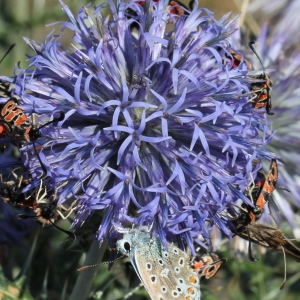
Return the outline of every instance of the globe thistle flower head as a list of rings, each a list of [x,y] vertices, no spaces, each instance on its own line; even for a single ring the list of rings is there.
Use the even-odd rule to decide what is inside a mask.
[[[103,4],[91,14],[85,7],[79,10],[76,18],[61,0],[60,3],[70,20],[63,23],[63,27],[73,31],[75,45],[68,52],[59,43],[59,38],[50,35],[42,45],[30,40],[25,40],[37,53],[30,58],[30,66],[18,74],[16,91],[26,112],[39,114],[39,123],[44,123],[62,110],[65,114],[64,120],[41,129],[42,137],[37,140],[39,161],[31,143],[25,144],[21,150],[25,164],[29,165],[34,179],[32,185],[38,186],[42,172],[41,161],[47,171],[47,178],[42,180],[59,205],[69,206],[76,200],[77,209],[73,227],[79,226],[89,221],[88,217],[95,211],[103,211],[101,223],[97,235],[100,242],[105,236],[115,240],[118,227],[130,223],[136,226],[149,226],[155,231],[165,245],[169,240],[184,242],[193,250],[193,240],[204,246],[209,242],[209,230],[215,224],[230,237],[231,233],[227,226],[227,220],[219,214],[240,199],[251,205],[250,200],[242,193],[261,166],[261,157],[270,157],[270,153],[260,148],[269,141],[272,134],[263,111],[254,109],[251,98],[247,64],[242,57],[238,66],[233,61],[230,36],[234,31],[230,29],[231,19],[215,20],[210,12],[195,5],[188,15],[175,15],[170,12],[167,3],[147,1],[142,5],[132,2],[108,2],[109,16],[105,18],[102,13]]]

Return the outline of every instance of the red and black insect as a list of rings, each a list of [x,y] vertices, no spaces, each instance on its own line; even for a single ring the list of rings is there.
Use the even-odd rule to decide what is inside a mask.
[[[47,225],[51,225],[63,232],[67,234],[70,237],[75,240],[76,238],[74,233],[70,231],[64,229],[60,227],[55,224],[55,220],[57,219],[58,214],[57,207],[57,203],[56,201],[45,203],[39,203],[35,201],[34,200],[32,208],[35,213],[35,215],[29,215],[21,214],[17,216],[21,219],[27,219],[31,218],[35,219],[44,226]]]
[[[191,264],[191,266],[195,271],[199,275],[200,279],[209,279],[214,276],[218,271],[222,264],[228,260],[225,258],[220,259],[217,255],[213,253],[209,253],[201,256],[196,256],[193,260]]]
[[[31,218],[35,219],[44,226],[47,225],[51,225],[70,236],[73,239],[75,239],[75,235],[70,231],[64,229],[56,225],[55,221],[59,215],[63,217],[62,212],[59,212],[57,204],[57,200],[55,200],[56,194],[56,190],[53,196],[54,200],[49,199],[49,194],[46,187],[41,179],[41,185],[35,190],[37,191],[32,193],[22,202],[17,205],[30,207],[34,211],[35,215],[28,215],[20,214],[18,217],[22,219],[26,219]]]
[[[181,16],[185,14],[187,14],[187,12],[189,9],[181,2],[177,0],[170,0],[168,4],[167,8],[170,12],[172,14],[176,15]],[[136,1],[134,2],[142,6],[145,6],[146,1]],[[153,0],[153,2],[157,3],[161,0]],[[188,5],[191,6],[191,3]]]
[[[55,226],[54,223],[57,217],[56,206],[56,202],[48,203],[39,203],[35,201],[32,204],[31,209],[35,212],[35,216],[28,215],[24,215],[20,214],[18,217],[22,219],[33,218],[35,219],[43,225],[49,225],[51,224]]]
[[[180,16],[187,15],[187,11],[189,10],[184,4],[177,0],[176,1],[172,0],[170,0],[168,4],[167,8],[170,12],[171,14]]]
[[[256,180],[254,187],[249,191],[247,196],[253,201],[254,207],[244,203],[241,206],[240,213],[238,217],[232,220],[232,224],[233,223],[237,232],[241,232],[246,230],[248,224],[253,223],[260,219],[264,209],[265,205],[271,200],[273,191],[275,190],[278,177],[278,168],[276,159],[272,159],[269,170],[266,177],[262,172],[258,172],[258,176],[263,178],[257,181]]]
[[[187,8],[184,4],[177,0],[170,0],[167,5],[166,10],[173,16],[169,18],[168,23],[173,23],[174,21],[172,17],[174,16],[178,16],[180,17],[188,14],[189,8]],[[134,19],[139,16],[135,13],[137,12],[132,9],[127,9],[126,11],[128,19]],[[150,5],[150,1],[135,1],[135,3],[140,5],[146,9],[146,5]],[[137,23],[133,22],[132,21],[131,28],[132,29],[138,29],[139,27]],[[189,6],[191,10],[193,6],[193,1],[190,1]],[[157,3],[161,0],[153,0],[153,2]]]
[[[267,176],[263,175],[263,173],[259,172],[258,175],[264,178],[256,181],[254,187],[249,191],[247,196],[253,201],[254,207],[244,203],[242,205],[239,214],[237,218],[232,218],[231,221],[234,226],[234,230],[237,235],[249,241],[249,247],[248,251],[249,255],[249,259],[252,261],[257,261],[257,259],[252,256],[251,245],[252,238],[251,237],[251,232],[256,226],[256,221],[259,220],[262,215],[265,205],[271,200],[272,194],[275,189],[278,178],[278,168],[276,159],[272,159],[269,170]]]
[[[11,88],[11,83],[0,80],[0,97],[2,98],[6,98],[11,97],[10,86]],[[0,123],[0,139],[8,137],[7,136],[7,127],[3,124]],[[12,44],[4,55],[0,60],[0,62],[1,64],[4,59],[14,47],[17,44]],[[6,143],[2,143],[1,141],[0,146],[0,152],[3,153],[6,149]]]
[[[247,69],[251,69],[252,68],[252,64],[247,60],[243,58],[241,54],[238,53],[232,49],[229,50],[230,55],[226,54],[225,55],[226,57],[230,62],[232,66],[232,67],[237,68],[243,63],[245,63],[247,67]]]
[[[32,208],[35,213],[35,215],[28,215],[22,214],[18,215],[18,218],[23,219],[27,219],[31,218],[35,219],[44,226],[47,225],[51,225],[58,229],[59,230],[65,233],[70,237],[75,240],[76,238],[75,234],[72,232],[64,229],[60,227],[55,224],[55,221],[58,215],[57,209],[57,205],[56,201],[51,202],[47,203],[39,203],[35,201],[33,204]]]
[[[250,198],[254,200],[253,201],[255,208],[250,209],[249,205],[246,207],[249,212],[250,222],[256,222],[260,218],[263,212],[265,205],[269,202],[276,187],[277,182],[278,178],[278,167],[276,159],[272,159],[267,176],[264,176],[261,172],[258,174],[263,175],[264,178],[256,182],[254,189],[251,192]]]
[[[255,95],[253,100],[254,104],[253,107],[256,108],[266,108],[266,110],[267,114],[272,115],[274,114],[270,112],[272,107],[271,101],[271,97],[272,83],[269,77],[269,76],[266,75],[264,67],[262,62],[259,56],[253,46],[254,42],[252,40],[249,44],[249,46],[253,52],[257,57],[262,67],[263,71],[263,73],[259,75],[252,75],[253,79],[258,82],[253,82],[251,85],[251,90],[254,94]]]
[[[35,141],[41,136],[40,129],[52,123],[62,121],[65,115],[63,111],[60,111],[60,116],[38,127],[29,120],[25,113],[18,105],[17,99],[13,97],[8,100],[0,109],[0,123],[2,130],[2,135],[9,137],[15,142],[19,143],[26,142],[32,142],[34,150],[36,153],[44,174],[47,173],[46,169],[41,160],[37,152],[35,145]]]
[[[37,139],[37,135],[36,137],[30,134],[33,128],[28,118],[22,109],[18,107],[18,102],[16,98],[10,98],[1,108],[0,117],[0,121],[5,129],[5,134],[10,137],[14,140],[22,140],[29,141],[34,138]]]
[[[17,207],[25,207],[30,209],[34,211],[35,215],[19,215],[19,218],[24,219],[33,218],[43,225],[52,225],[62,231],[69,235],[70,237],[74,238],[74,234],[59,227],[54,223],[59,215],[64,219],[68,217],[74,209],[69,209],[70,213],[66,217],[59,211],[56,200],[49,200],[49,194],[45,185],[44,185],[42,179],[39,187],[35,188],[33,192],[31,191],[23,192],[24,188],[25,188],[29,185],[31,181],[20,175],[20,169],[22,172],[23,168],[16,168],[8,177],[8,181],[3,181],[1,175],[0,190],[0,194],[4,201],[13,205]],[[62,206],[58,206],[62,209],[67,210]],[[56,193],[55,191],[53,197],[56,198]]]
[[[22,109],[18,107],[18,100],[13,97],[8,100],[1,108],[0,115],[0,124],[4,129],[3,133],[12,138],[13,140],[23,142],[28,142],[37,140],[41,136],[40,129],[52,123],[60,121],[64,119],[64,114],[61,110],[59,117],[55,118],[51,121],[48,122],[37,128],[30,121]]]

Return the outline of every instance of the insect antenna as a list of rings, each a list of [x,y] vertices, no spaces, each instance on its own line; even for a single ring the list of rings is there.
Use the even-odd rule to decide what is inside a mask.
[[[74,240],[76,240],[76,237],[74,233],[70,231],[64,229],[58,226],[49,219],[46,221],[49,221],[51,224],[52,225],[59,230],[65,233]],[[19,219],[28,219],[32,218],[34,219],[38,219],[38,217],[36,216],[20,214],[18,216]]]
[[[250,48],[258,59],[262,67],[264,77],[265,75],[266,77],[265,70],[265,69],[261,59],[253,46],[255,43],[254,41],[250,41],[248,44]]]
[[[67,234],[69,237],[73,239],[74,242],[76,239],[76,235],[72,232],[64,229],[60,227],[54,223],[50,220],[49,221],[54,227],[63,232]]]
[[[41,179],[45,179],[43,178],[47,177],[47,170],[39,155],[38,150],[37,152],[35,141],[40,135],[40,134],[39,130],[44,127],[50,124],[61,121],[64,119],[65,115],[63,111],[60,111],[60,113],[59,117],[54,118],[53,120],[46,123],[42,125],[38,128],[34,129],[31,130],[30,135],[33,144],[33,148],[41,166],[43,173],[43,174],[41,177]]]
[[[0,60],[0,64],[4,59],[9,53],[16,45],[14,42],[9,48],[2,58]]]
[[[53,123],[62,121],[64,119],[65,115],[63,111],[58,112],[60,113],[59,117],[53,118],[53,120],[46,123],[37,128],[31,130],[29,134],[31,139],[34,140],[35,140],[40,136],[40,132],[39,132],[43,127],[48,126],[48,125]]]
[[[77,269],[77,271],[83,271],[89,268],[95,267],[107,264],[111,263],[109,262],[102,262],[102,263],[90,265],[84,266]]]
[[[115,262],[113,261],[118,260],[125,257],[125,255],[123,255],[119,257],[115,257],[115,255],[114,255],[117,251],[117,249],[116,248],[112,248],[110,249],[111,253],[112,254],[113,252],[113,256],[111,256],[110,260],[108,261],[102,262],[97,264],[87,265],[77,269],[77,271],[83,271],[89,268],[100,266],[106,264],[110,265],[109,266],[109,270],[111,268],[110,266]]]

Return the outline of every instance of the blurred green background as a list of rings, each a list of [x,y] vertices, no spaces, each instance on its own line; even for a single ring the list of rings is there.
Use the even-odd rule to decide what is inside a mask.
[[[222,245],[218,253],[220,257],[227,257],[228,261],[214,278],[202,284],[202,299],[209,300],[295,300],[300,299],[300,265],[288,259],[287,264],[287,282],[285,287],[281,292],[279,289],[284,277],[284,260],[282,254],[267,252],[263,255],[256,253],[260,260],[256,263],[249,262],[246,254],[237,254],[230,250],[229,243]],[[34,250],[34,255],[28,272],[20,280],[8,281],[0,270],[0,300],[7,299],[68,299],[76,280],[78,267],[82,266],[85,251],[89,248],[91,241],[91,236],[85,235],[80,238],[75,245],[64,241],[65,235],[51,227],[39,229],[37,245]],[[22,38],[24,36],[41,43],[54,28],[59,35],[59,25],[47,27],[44,25],[67,19],[59,4],[58,0],[0,0],[0,58],[5,53],[11,44],[16,43],[16,46],[0,65],[1,75],[12,75],[14,63],[20,62],[22,68],[26,66],[26,54],[33,54]],[[93,291],[89,299],[103,299],[113,300],[120,299],[140,283],[132,267],[127,269],[123,260],[117,260],[109,273],[106,264],[100,267],[93,285]],[[36,233],[27,236],[22,242],[22,247],[10,248],[10,266],[12,273],[12,280],[21,271],[28,256]],[[244,1],[240,0],[230,1],[212,0],[206,1],[202,0],[199,4],[214,11],[217,18],[229,11],[239,13]],[[88,3],[99,5],[101,1],[66,0],[64,1],[75,15],[78,8]],[[149,299],[144,289],[142,288],[127,299]],[[246,15],[246,23],[251,24],[253,31],[257,29],[257,24],[254,16]],[[70,225],[70,221],[63,221],[58,224],[66,229]],[[23,288],[24,290],[21,298],[17,296]],[[109,260],[109,252],[104,259]],[[288,231],[286,236],[290,236]]]

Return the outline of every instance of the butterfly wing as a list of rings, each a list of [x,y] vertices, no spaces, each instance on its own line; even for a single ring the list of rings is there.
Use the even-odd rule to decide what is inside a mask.
[[[157,239],[152,239],[148,247],[143,246],[135,251],[135,263],[140,277],[145,287],[152,299],[166,300],[177,299],[200,299],[200,281],[198,276],[190,266],[190,259],[188,255],[178,248],[171,244],[168,245],[169,248],[167,252]]]
[[[247,230],[239,233],[238,235],[242,238],[246,240],[250,241],[274,251],[282,252],[284,250],[286,255],[298,262],[300,262],[300,249],[298,248],[284,236],[280,229],[266,225],[257,223],[251,223],[247,225]],[[248,234],[249,231],[249,236]]]
[[[202,278],[209,279],[212,277],[216,275],[216,274],[219,270],[222,264],[228,260],[225,258],[223,258],[206,265],[205,265],[198,270],[199,277]]]
[[[150,296],[154,300],[170,300],[174,299],[179,300],[200,300],[200,279],[197,273],[191,267],[190,256],[172,244],[168,244],[168,250],[165,250],[163,246],[157,238],[151,237],[149,232],[140,230],[133,229],[126,233],[121,240],[117,241],[117,250],[129,257],[135,270]]]
[[[199,275],[200,279],[204,278],[205,279],[209,279],[215,275],[218,271],[222,264],[228,260],[225,258],[219,259],[219,258],[216,254],[212,253],[209,254],[207,254],[200,256],[195,257],[195,258],[191,264],[191,266],[194,270]]]

